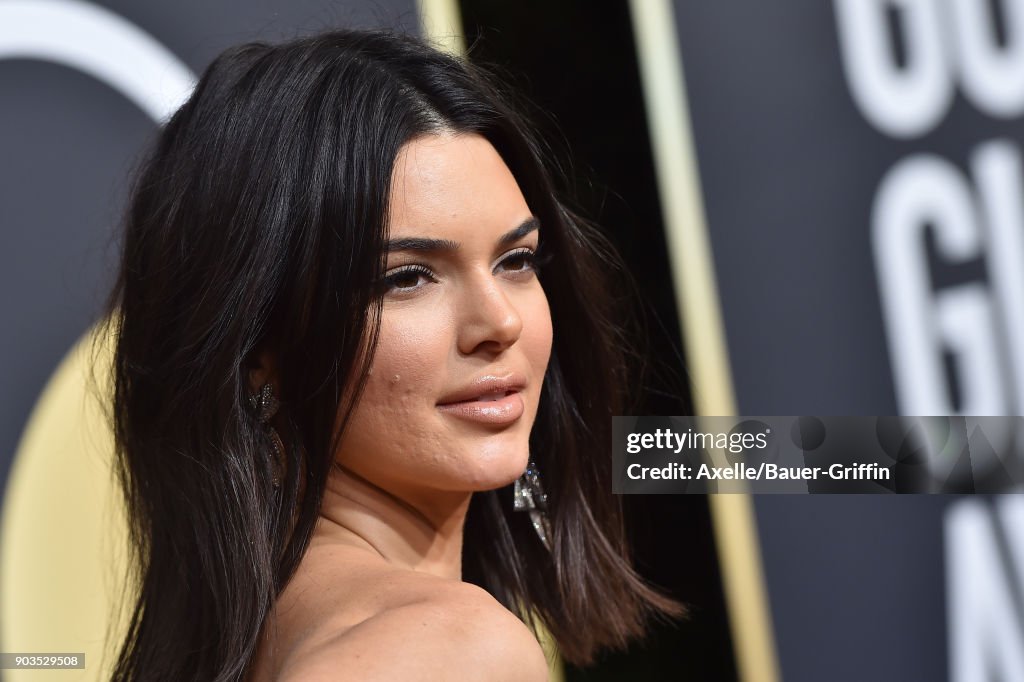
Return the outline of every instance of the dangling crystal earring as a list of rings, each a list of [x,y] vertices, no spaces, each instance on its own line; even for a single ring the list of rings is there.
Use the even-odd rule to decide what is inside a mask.
[[[536,464],[531,461],[522,476],[515,481],[513,495],[513,507],[515,511],[524,511],[528,512],[533,526],[542,543],[550,552],[550,524],[547,514],[547,497],[543,490]]]
[[[273,450],[274,464],[274,471],[272,475],[272,485],[276,488],[280,486],[281,473],[285,465],[284,445],[279,435],[269,422],[279,410],[280,402],[273,394],[273,384],[268,382],[263,385],[258,393],[249,395],[251,407],[255,410],[258,421],[264,428],[270,438]]]

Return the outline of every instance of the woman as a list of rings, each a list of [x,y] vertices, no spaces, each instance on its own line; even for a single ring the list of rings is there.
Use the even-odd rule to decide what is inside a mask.
[[[677,605],[647,587],[630,568],[618,502],[610,493],[610,416],[623,410],[622,391],[628,388],[623,333],[615,326],[607,277],[619,267],[606,243],[557,202],[536,142],[519,118],[475,68],[404,36],[341,30],[280,45],[248,44],[226,51],[208,68],[189,101],[169,121],[139,175],[129,209],[120,277],[109,304],[115,351],[114,426],[140,587],[114,680],[271,680],[546,679],[546,664],[531,629],[543,623],[568,661],[582,663],[641,634],[650,615],[678,613]]]

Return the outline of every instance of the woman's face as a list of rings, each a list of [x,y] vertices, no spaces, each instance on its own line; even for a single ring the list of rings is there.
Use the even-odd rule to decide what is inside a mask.
[[[411,503],[440,491],[467,492],[490,489],[508,484],[522,473],[529,458],[529,440],[552,343],[552,327],[547,300],[533,266],[539,227],[510,171],[491,144],[478,135],[433,134],[414,139],[401,149],[394,168],[380,336],[366,387],[348,425],[336,458],[343,467]]]

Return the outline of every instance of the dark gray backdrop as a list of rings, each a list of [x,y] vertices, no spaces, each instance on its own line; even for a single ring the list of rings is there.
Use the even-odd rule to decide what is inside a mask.
[[[676,0],[674,5],[707,218],[740,414],[886,415],[899,413],[871,243],[871,211],[881,179],[897,162],[916,152],[934,152],[966,172],[966,156],[978,144],[996,136],[1024,142],[1022,120],[989,117],[966,101],[958,88],[950,109],[935,128],[914,139],[898,139],[874,129],[854,100],[842,65],[835,4],[821,1],[761,2],[750,0],[704,2]],[[955,497],[759,496],[754,501],[783,679],[790,681],[890,681],[947,679],[946,599],[942,519]],[[987,279],[984,262],[948,265],[931,258],[933,289]],[[947,358],[949,390],[955,391],[956,358]],[[893,60],[905,48],[892,39]],[[890,15],[893,25],[906,18]]]

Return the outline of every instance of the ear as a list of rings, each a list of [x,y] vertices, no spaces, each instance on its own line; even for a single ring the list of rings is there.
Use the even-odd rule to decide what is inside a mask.
[[[251,353],[247,364],[249,387],[250,393],[258,393],[264,384],[268,382],[276,383],[277,377],[277,370],[275,358],[269,350]]]

